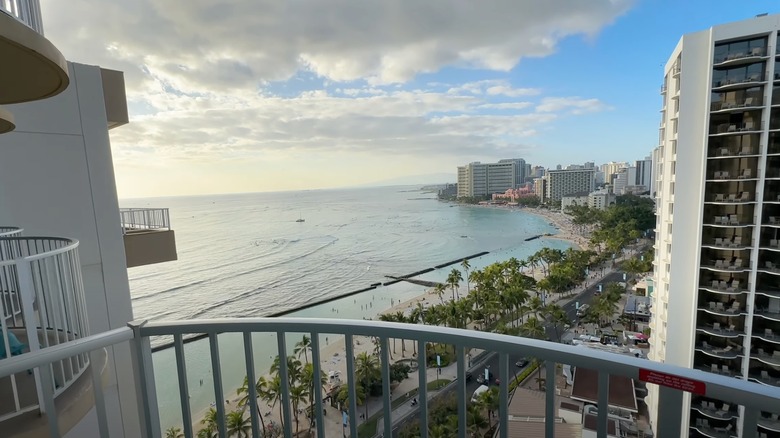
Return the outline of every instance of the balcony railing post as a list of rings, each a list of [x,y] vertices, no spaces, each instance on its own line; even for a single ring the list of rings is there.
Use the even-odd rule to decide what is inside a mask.
[[[316,429],[317,437],[325,437],[324,426],[322,393],[321,386],[317,383],[314,392],[314,399],[316,412],[312,412],[312,416],[316,419]],[[320,335],[316,332],[311,332],[311,339],[312,361],[315,379],[316,382],[319,382],[320,376],[322,375],[320,353]]]
[[[681,434],[682,428],[683,396],[683,392],[678,390],[663,386],[659,386],[658,405],[658,421],[656,435],[660,437],[671,436],[677,436]]]
[[[99,356],[97,351],[93,351],[89,353],[90,360],[93,390],[95,401],[95,406],[100,434],[101,437],[106,437],[110,436],[109,433],[107,415],[105,401],[102,384],[102,378],[101,374],[102,368],[100,365]]]
[[[391,403],[390,380],[390,368],[388,344],[388,339],[383,336],[380,340],[381,368],[383,392],[382,394],[383,408],[384,436],[388,437],[392,437],[392,410]],[[403,338],[401,341],[406,342]]]
[[[754,408],[744,407],[743,415],[742,420],[742,432],[739,436],[743,438],[758,438],[757,427],[759,415],[759,410]]]
[[[181,334],[174,334],[175,354],[177,369],[177,374],[179,386],[179,391],[183,426],[183,430],[185,437],[189,437],[193,436],[191,411],[189,401],[189,392],[187,379],[186,362],[184,348],[183,339]]]
[[[420,434],[421,438],[428,438],[428,412],[427,389],[427,364],[426,360],[427,356],[426,351],[426,342],[423,340],[418,340],[418,388],[420,388],[421,393],[419,399],[420,409],[419,407],[420,417]]]
[[[262,415],[257,408],[257,394],[254,358],[252,339],[252,332],[243,332],[244,350],[246,370],[248,406],[249,410],[252,429],[252,434],[253,438],[259,438],[261,434],[259,427],[257,416]],[[314,379],[317,383],[319,374],[315,368]],[[263,435],[266,432],[262,431]]]
[[[135,377],[138,408],[144,438],[160,438],[161,432],[155,385],[151,346],[149,338],[142,335],[141,330],[147,321],[133,321],[127,324],[133,331],[134,337],[131,351]]]
[[[509,366],[510,368],[509,356],[507,353],[503,352],[499,354],[499,367],[500,381],[501,379],[499,390],[499,406],[497,414],[500,422],[499,427],[500,438],[507,438],[509,412],[508,414],[509,399],[508,395],[509,375]]]
[[[37,321],[33,304],[35,298],[34,285],[31,268],[29,262],[22,259],[17,259],[15,263],[17,275],[19,297],[21,301],[23,319],[28,341],[28,345],[31,352],[38,351],[40,347],[36,321]],[[46,408],[43,403],[43,396],[40,371],[37,368],[33,370],[40,412],[44,413]],[[50,369],[47,365],[46,370]]]
[[[554,438],[555,416],[555,409],[556,387],[555,383],[556,369],[556,363],[549,360],[545,362],[545,381],[546,385],[545,414],[545,438]]]
[[[225,405],[224,392],[222,381],[221,364],[219,350],[218,333],[209,333],[208,337],[209,341],[212,369],[214,388],[215,401],[217,416],[217,428],[220,438],[227,438]]]
[[[459,428],[458,433],[458,437],[462,438],[466,438],[466,432],[468,427],[467,420],[467,414],[466,410],[467,406],[467,395],[465,377],[466,367],[464,346],[460,345],[457,345],[455,351],[456,351],[457,369],[457,383],[456,387],[458,403],[458,422]]]
[[[607,433],[608,429],[607,425],[608,415],[609,379],[609,373],[601,371],[598,374],[598,387],[597,396],[598,400],[597,421],[597,438],[606,438],[608,437]],[[677,436],[675,435],[664,435],[662,434],[658,436]]]
[[[346,355],[348,380],[348,403],[349,417],[348,419],[350,431],[350,437],[358,437],[357,422],[357,414],[356,391],[357,380],[355,377],[355,366],[354,362],[355,358],[354,353],[353,336],[350,334],[345,334]],[[345,427],[342,423],[342,429]]]
[[[52,438],[60,438],[58,418],[54,401],[54,383],[51,364],[45,364],[36,368],[36,372],[40,376],[39,393],[43,394],[39,401],[42,407],[41,411],[45,413],[47,422],[49,429],[49,436]]]

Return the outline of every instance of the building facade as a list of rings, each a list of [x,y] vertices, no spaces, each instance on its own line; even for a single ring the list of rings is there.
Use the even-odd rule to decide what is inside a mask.
[[[594,177],[595,169],[575,169],[573,170],[548,170],[545,176],[546,183],[545,198],[546,201],[558,202],[564,196],[580,192],[593,192],[595,185]]]
[[[652,187],[652,179],[653,172],[652,157],[648,156],[643,160],[636,160],[634,168],[634,177],[632,185],[645,187],[645,191],[650,191]]]
[[[526,165],[524,159],[507,159],[494,163],[484,163],[474,162],[457,168],[458,180],[458,197],[488,196],[497,193],[503,193],[507,190],[519,187],[524,184]]]
[[[777,244],[780,227],[780,68],[777,48],[780,16],[773,15],[727,24],[683,36],[666,65],[662,90],[663,104],[658,155],[657,215],[654,270],[654,294],[650,359],[706,371],[780,388],[780,249]],[[739,408],[725,404],[714,414],[708,399],[686,393],[682,436],[743,436],[744,419]],[[657,387],[652,387],[647,400],[653,424],[658,421]],[[759,435],[776,437],[778,432],[767,421],[768,413],[758,418]]]
[[[608,184],[612,183],[613,176],[621,169],[628,167],[628,163],[622,162],[609,162],[601,165],[601,170],[604,174],[604,182]]]
[[[593,192],[588,195],[588,207],[603,210],[607,209],[611,205],[615,204],[616,200],[616,196],[608,189],[601,189]]]
[[[567,207],[576,206],[589,206],[589,192],[580,192],[564,196],[561,199],[561,212],[566,212]]]

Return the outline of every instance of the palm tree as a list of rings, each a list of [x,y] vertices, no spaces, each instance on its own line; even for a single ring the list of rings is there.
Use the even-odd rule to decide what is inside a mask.
[[[200,422],[201,424],[205,426],[205,429],[201,429],[198,433],[199,438],[203,435],[207,438],[210,438],[214,436],[218,433],[218,427],[219,421],[218,414],[215,408],[210,408],[209,410]]]
[[[257,381],[255,385],[255,391],[258,398],[264,401],[267,401],[268,381],[265,376],[261,376]],[[240,407],[245,408],[249,403],[249,396],[248,379],[245,375],[245,378],[242,387],[238,388],[237,395],[245,394],[239,399],[238,404]],[[257,414],[260,420],[262,429],[265,430],[265,425],[262,413],[261,413],[259,404],[257,404]]]
[[[466,275],[465,276],[467,287],[467,294],[470,293],[469,276],[469,270],[471,266],[468,260],[469,259],[463,259],[461,263],[461,266],[464,270]]]
[[[403,311],[399,311],[395,313],[394,317],[394,321],[397,322],[402,323],[406,323],[407,319]],[[406,358],[405,357],[405,339],[401,339],[402,345],[402,357]]]
[[[544,311],[547,320],[551,325],[555,333],[557,342],[561,342],[561,331],[566,326],[572,324],[566,313],[559,305],[551,304],[546,306]]]
[[[454,302],[456,298],[456,293],[460,283],[463,279],[461,274],[458,270],[453,268],[447,278],[447,284],[451,287],[452,291],[452,298]]]
[[[521,332],[525,338],[526,337],[537,339],[544,339],[545,335],[545,329],[543,325],[539,319],[535,316],[530,316],[526,321],[521,327]]]
[[[340,388],[338,394],[337,392],[336,399],[341,403],[344,410],[346,410],[349,404],[349,395],[350,391],[349,386],[345,384]],[[360,384],[355,387],[356,403],[357,406],[362,406],[366,399],[366,392]]]
[[[467,407],[466,417],[467,421],[467,429],[470,433],[472,437],[478,437],[480,432],[484,428],[489,427],[489,423],[482,414],[480,407],[476,404],[472,404]]]
[[[355,370],[357,379],[368,395],[370,387],[373,382],[380,378],[381,374],[378,358],[365,352],[361,352],[356,358],[356,366]],[[368,404],[364,407],[366,408],[365,417],[368,418]]]
[[[319,380],[314,378],[314,368],[313,364],[308,364],[304,366],[303,374],[301,382],[309,388],[310,413],[314,416],[315,391],[322,391],[327,384],[327,377],[324,371],[320,372]],[[312,423],[310,421],[309,426],[309,430],[311,430]]]
[[[435,287],[434,288],[435,292],[440,299],[440,300],[443,305],[443,294],[446,289],[446,288],[445,284],[441,283],[437,283]]]
[[[244,418],[243,411],[233,411],[227,414],[227,422],[226,424],[228,436],[235,436],[238,438],[248,438],[251,434],[251,420],[248,418]]]
[[[487,410],[488,416],[488,427],[492,427],[492,421],[493,413],[499,409],[499,393],[497,387],[491,387],[490,390],[484,392],[480,394],[478,401],[479,405],[483,408]]]
[[[390,314],[380,314],[378,319],[381,321],[390,322],[394,322],[395,320],[395,316]],[[392,352],[390,352],[389,356],[392,361],[393,357],[392,359],[392,353],[396,353],[396,338],[392,338],[393,342],[393,348]]]
[[[303,354],[305,358],[305,363],[308,364],[308,353],[311,349],[312,344],[309,336],[303,334],[302,340],[297,343],[294,348],[294,352],[299,359],[301,354]]]
[[[176,427],[170,427],[170,428],[166,430],[166,438],[183,438],[184,436],[180,428]]]

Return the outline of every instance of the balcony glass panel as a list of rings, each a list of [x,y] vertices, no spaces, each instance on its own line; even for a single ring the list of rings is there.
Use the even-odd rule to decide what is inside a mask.
[[[757,359],[750,358],[748,375],[749,379],[765,385],[776,386],[780,386],[780,370]]]
[[[717,229],[710,227],[705,227],[702,232],[702,246],[712,247],[725,249],[732,248],[742,248],[750,246],[752,241],[752,228],[737,228],[730,230]]]
[[[714,113],[710,115],[710,134],[735,134],[741,132],[748,132],[761,130],[762,110],[753,109],[740,112]]]
[[[731,159],[747,155],[753,155],[759,153],[760,147],[760,134],[738,134],[736,135],[710,136],[708,144],[708,157],[713,158],[727,158]],[[780,137],[778,137],[778,149],[780,149]]]
[[[759,62],[747,65],[741,65],[737,67],[713,71],[713,79],[712,88],[725,87],[730,85],[756,82],[760,82],[764,80],[765,62]]]
[[[710,160],[707,164],[707,168],[706,179],[710,181],[727,181],[732,180],[755,179],[758,177],[758,157],[748,157],[744,158],[731,160]],[[723,187],[723,184],[715,187]],[[780,157],[777,162],[780,163]]]
[[[739,235],[737,228],[752,225],[755,205],[751,203],[743,204],[736,202],[729,202],[727,194],[722,194],[723,201],[718,201],[718,194],[709,195],[704,206],[704,224],[721,228],[726,227],[731,229],[723,232],[725,237],[732,239]],[[736,193],[733,198],[737,199]]]
[[[769,134],[769,141],[767,149],[767,154],[780,154],[780,132],[773,132]]]
[[[738,59],[749,57],[766,56],[767,38],[765,37],[739,41],[716,45],[713,54],[713,64],[718,64]]]
[[[727,110],[738,111],[745,108],[755,107],[763,105],[763,92],[762,87],[753,87],[734,90],[730,90],[719,92],[713,92],[711,95],[711,111],[723,111]]]

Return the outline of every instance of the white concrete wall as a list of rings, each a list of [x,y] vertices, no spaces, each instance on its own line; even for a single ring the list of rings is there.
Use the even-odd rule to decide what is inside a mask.
[[[108,135],[100,68],[69,63],[71,83],[67,90],[55,97],[37,102],[7,106],[16,116],[17,127],[14,132],[0,136],[0,223],[22,226],[27,236],[44,235],[78,238],[91,334],[123,326],[132,319],[132,312],[110,143]],[[110,355],[112,364],[121,364],[111,375],[106,393],[113,436],[139,437],[134,385],[128,348],[114,348]]]

